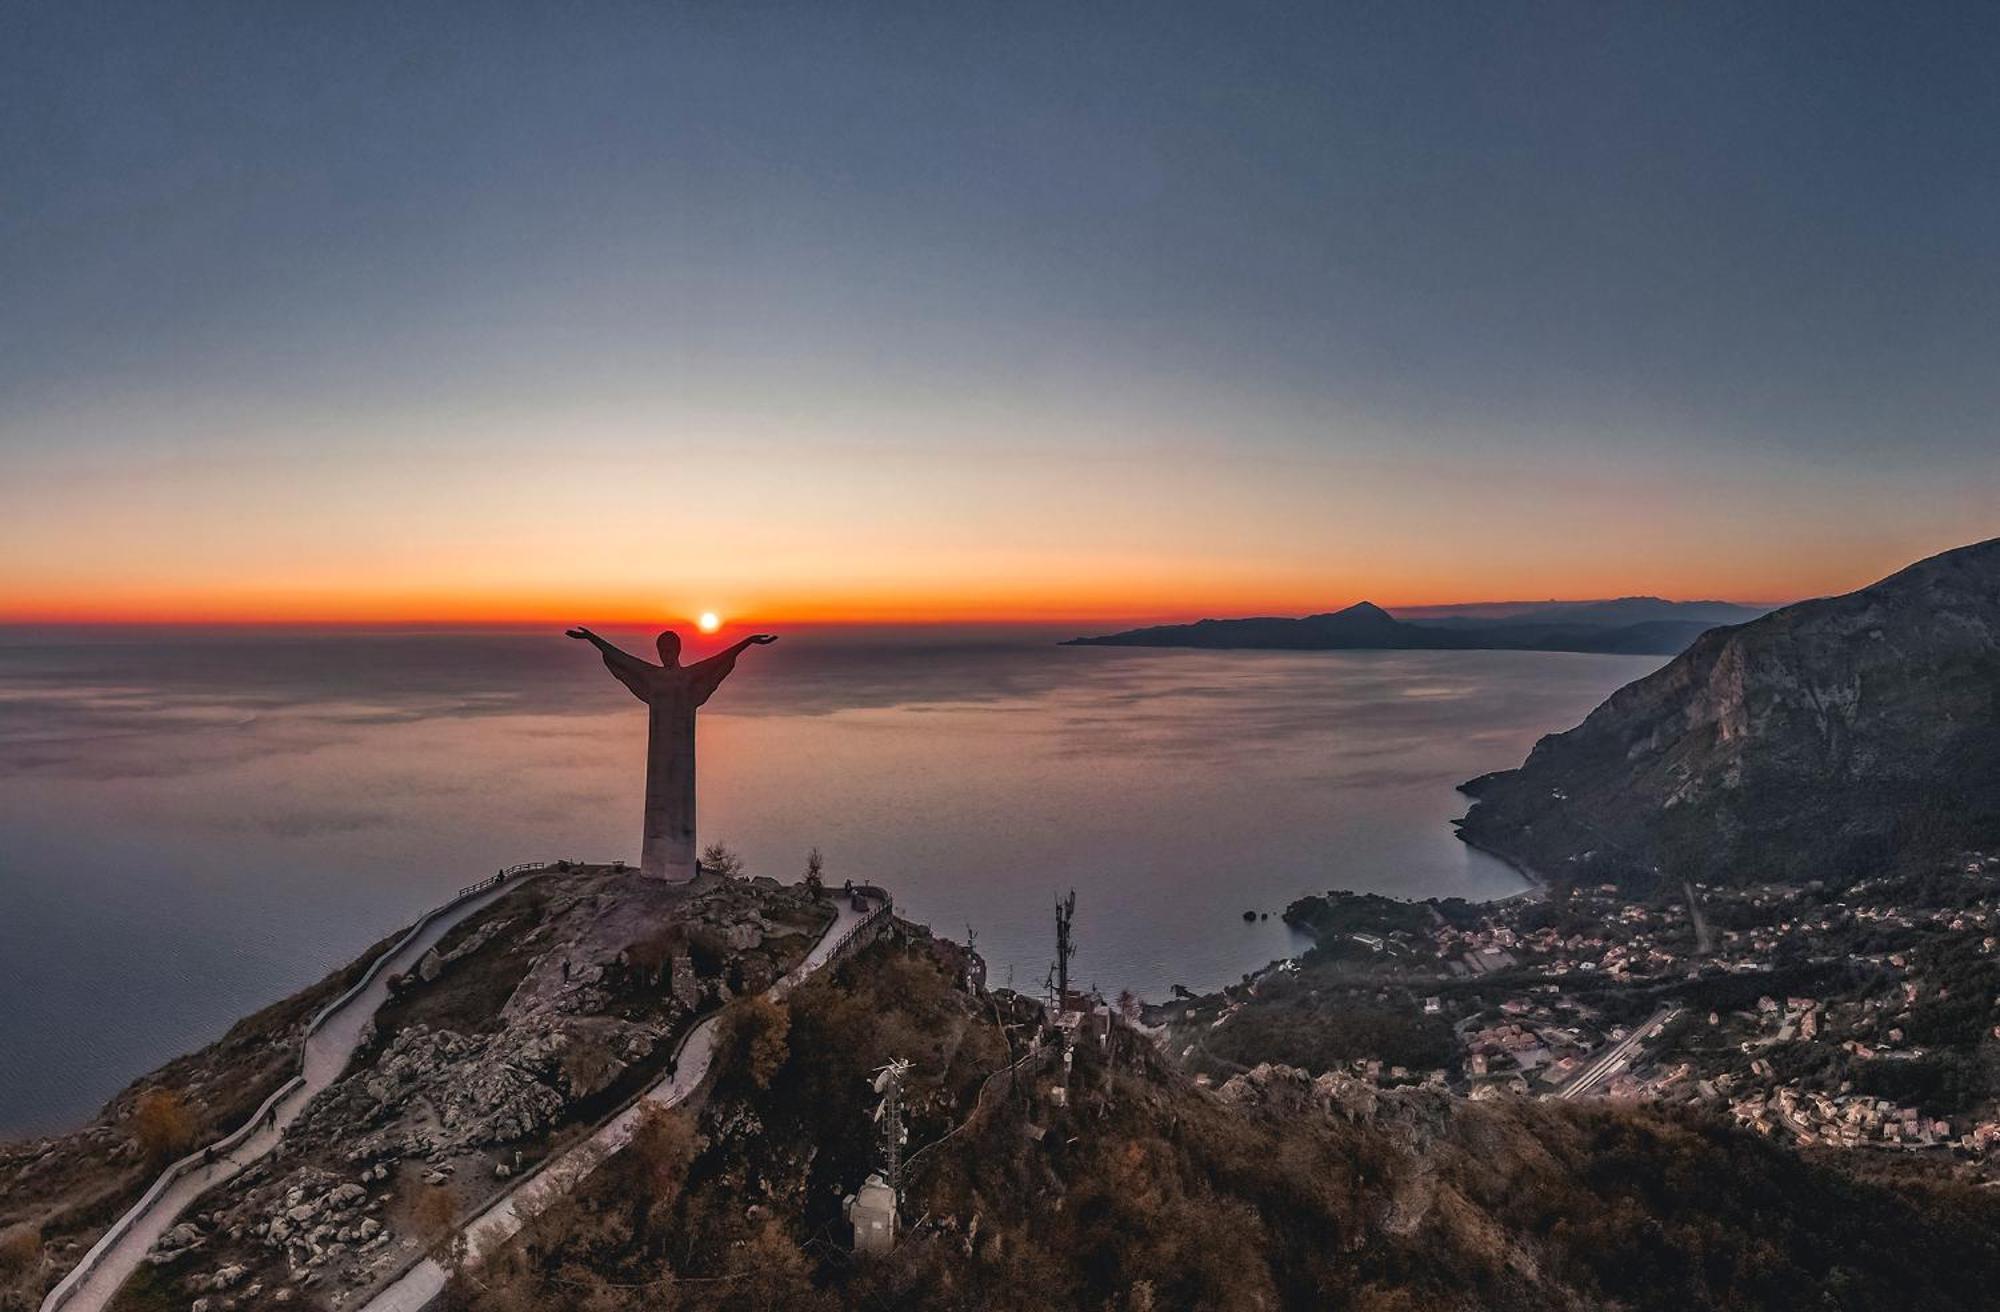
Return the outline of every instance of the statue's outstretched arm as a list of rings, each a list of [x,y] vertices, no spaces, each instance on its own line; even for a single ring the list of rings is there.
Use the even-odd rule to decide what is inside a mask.
[[[641,701],[650,701],[650,693],[654,674],[661,668],[628,653],[603,639],[588,629],[579,626],[566,631],[566,636],[590,642],[599,650],[608,669]]]
[[[733,670],[737,657],[750,646],[774,643],[778,637],[768,634],[758,634],[746,638],[714,656],[687,667],[696,706],[704,703]]]

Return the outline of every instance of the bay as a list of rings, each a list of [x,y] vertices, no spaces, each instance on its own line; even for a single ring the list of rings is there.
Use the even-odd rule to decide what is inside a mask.
[[[1052,957],[1054,896],[1078,891],[1076,980],[1157,999],[1177,983],[1209,989],[1299,948],[1277,914],[1296,896],[1337,886],[1409,896],[1503,897],[1523,886],[1514,871],[1457,843],[1448,822],[1465,808],[1456,782],[1517,763],[1538,736],[1567,726],[1661,658],[1518,652],[1211,652],[1059,647],[1066,629],[801,628],[748,655],[701,716],[701,834],[740,851],[752,872],[795,881],[811,845],[823,849],[829,877],[887,884],[904,914],[959,939],[972,927],[994,983],[1039,990]],[[458,887],[520,860],[636,858],[646,716],[586,648],[552,630],[146,629],[0,631],[0,1122],[6,1136],[77,1124],[135,1074],[217,1036],[233,1019],[315,979]],[[630,649],[650,653],[649,635],[606,631]]]

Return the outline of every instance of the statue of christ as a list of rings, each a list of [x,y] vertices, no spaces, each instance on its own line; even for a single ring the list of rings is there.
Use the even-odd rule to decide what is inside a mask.
[[[641,869],[644,875],[676,882],[690,881],[698,873],[696,851],[695,714],[733,669],[737,658],[748,646],[775,643],[775,635],[761,634],[748,637],[718,654],[688,666],[679,664],[681,643],[674,631],[662,631],[655,642],[662,662],[657,666],[627,653],[582,627],[566,630],[568,636],[597,646],[610,672],[649,708],[647,775]]]

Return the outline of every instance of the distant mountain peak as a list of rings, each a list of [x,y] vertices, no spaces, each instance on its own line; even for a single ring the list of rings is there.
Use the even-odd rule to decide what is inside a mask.
[[[1191,624],[1163,625],[1071,640],[1069,645],[1090,645],[1297,650],[1555,650],[1585,652],[1673,654],[1716,623],[1736,623],[1758,613],[1741,607],[1721,607],[1719,614],[1687,614],[1684,604],[1625,600],[1559,609],[1551,614],[1514,619],[1452,619],[1409,622],[1368,601],[1300,618],[1261,616],[1230,619],[1206,618]]]

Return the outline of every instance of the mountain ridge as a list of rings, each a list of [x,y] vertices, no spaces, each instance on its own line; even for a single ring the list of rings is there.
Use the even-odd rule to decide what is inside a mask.
[[[1226,619],[1207,618],[1188,624],[1158,625],[1103,635],[1074,638],[1062,645],[1294,650],[1527,650],[1670,655],[1684,650],[1695,638],[1736,612],[1754,618],[1757,609],[1710,602],[1669,602],[1643,596],[1596,602],[1551,603],[1534,610],[1499,618],[1463,614],[1409,622],[1366,600],[1338,610],[1297,617],[1259,616]]]
[[[1694,877],[1746,877],[1751,866],[1775,878],[1839,876],[1881,864],[1914,843],[1928,849],[2000,839],[2000,804],[1992,800],[2000,775],[2000,538],[1927,557],[1853,593],[1795,603],[1749,623],[1707,631],[1666,667],[1617,691],[1575,728],[1541,739],[1520,768],[1482,776],[1461,786],[1476,802],[1459,826],[1464,840],[1551,877],[1643,878],[1667,867]]]

